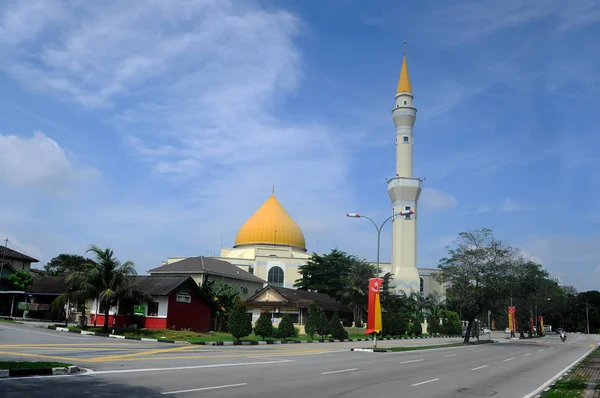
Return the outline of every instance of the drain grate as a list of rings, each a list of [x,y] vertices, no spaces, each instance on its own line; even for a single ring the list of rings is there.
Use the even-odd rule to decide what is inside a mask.
[[[497,394],[497,392],[488,390],[479,390],[468,388],[462,388],[455,391],[458,393],[470,396],[489,397],[491,397]]]

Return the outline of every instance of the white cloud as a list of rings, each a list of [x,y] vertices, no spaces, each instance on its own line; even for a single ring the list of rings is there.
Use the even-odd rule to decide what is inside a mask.
[[[90,169],[79,168],[67,153],[55,141],[38,131],[30,138],[24,138],[14,135],[0,135],[0,169],[6,171],[0,174],[0,180],[14,187],[38,189],[56,195],[65,194],[73,182],[93,176],[97,173]]]
[[[476,208],[475,213],[476,214],[486,213],[491,212],[513,212],[526,210],[528,209],[517,204],[512,198],[506,197],[502,202],[496,205],[480,205]]]
[[[276,185],[276,195],[305,231],[309,250],[316,250],[317,239],[321,251],[337,246],[342,242],[360,242],[346,251],[371,253],[373,231],[366,225],[350,221],[343,215],[355,206],[354,189],[348,182],[350,154],[362,132],[344,131],[343,135],[329,126],[279,117],[276,110],[294,93],[302,77],[302,55],[295,41],[305,27],[296,15],[286,11],[270,10],[250,1],[210,0],[173,0],[166,4],[152,1],[138,2],[67,3],[47,3],[49,20],[40,20],[34,34],[1,43],[11,56],[0,67],[24,86],[102,113],[130,150],[128,155],[147,166],[156,178],[147,183],[160,185],[160,195],[145,195],[132,189],[120,200],[90,200],[83,205],[70,208],[69,218],[87,240],[78,243],[82,251],[88,243],[104,244],[139,253],[143,269],[169,255],[202,254],[219,247],[221,234],[226,246],[232,245],[237,230],[270,194],[271,185]],[[169,239],[169,247],[156,247],[151,254],[146,249],[149,241],[159,241]],[[49,26],[53,26],[54,34],[41,34]],[[61,25],[55,25],[56,15],[60,15]],[[12,19],[27,20],[24,14]]]
[[[458,203],[455,197],[432,188],[424,188],[422,191],[419,202],[424,210],[434,210],[455,207]]]

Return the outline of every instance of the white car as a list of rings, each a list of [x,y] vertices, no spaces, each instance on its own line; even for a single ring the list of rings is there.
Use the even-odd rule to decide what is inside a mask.
[[[510,334],[511,333],[510,328],[506,327],[508,328],[505,328],[505,334]]]
[[[488,328],[483,328],[483,333],[486,334],[491,334],[491,330]]]

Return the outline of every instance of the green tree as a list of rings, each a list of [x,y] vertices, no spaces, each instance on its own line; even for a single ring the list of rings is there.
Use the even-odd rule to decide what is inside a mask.
[[[228,326],[228,330],[239,342],[242,337],[246,337],[252,333],[252,325],[250,316],[247,312],[247,308],[245,303],[241,300],[237,300],[231,313],[229,319]]]
[[[355,320],[362,318],[362,314],[366,312],[368,305],[368,295],[369,279],[375,277],[375,267],[372,265],[364,261],[352,256],[348,256],[348,262],[350,265],[350,271],[346,278],[345,287],[342,295],[341,300],[351,306],[353,310],[353,316]]]
[[[298,267],[301,278],[296,280],[294,286],[299,289],[314,291],[326,294],[340,301],[343,299],[347,291],[347,279],[350,273],[351,268],[353,261],[360,261],[354,256],[348,255],[347,253],[334,249],[329,254],[322,256],[318,254],[313,254],[307,264]]]
[[[320,310],[316,304],[316,303],[312,302],[309,307],[307,321],[305,327],[305,333],[310,336],[311,340],[313,337],[316,332],[320,316]]]
[[[448,284],[447,294],[458,306],[462,315],[468,322],[464,342],[468,343],[475,318],[481,313],[496,303],[499,297],[503,297],[505,288],[507,284],[516,255],[514,249],[502,242],[495,239],[490,229],[484,229],[460,233],[452,248],[448,248],[448,256],[440,260],[438,267],[440,271],[436,276],[438,281]]]
[[[319,316],[319,318],[316,327],[316,333],[321,336],[321,340],[323,340],[325,336],[329,335],[330,331],[330,325],[327,316],[324,311],[320,311]]]
[[[421,323],[417,320],[411,326],[411,332],[416,336],[421,336],[422,332],[422,327]]]
[[[400,320],[398,314],[393,312],[382,312],[382,327],[381,336],[393,336],[399,334],[400,326],[399,324]]]
[[[199,287],[201,294],[211,305],[213,320],[213,327],[215,331],[222,331],[227,324],[228,319],[237,299],[239,298],[239,289],[223,282],[216,284],[215,281],[207,281]]]
[[[277,337],[284,339],[284,341],[289,337],[296,337],[296,330],[294,326],[290,316],[288,313],[284,313],[277,329]]]
[[[335,312],[330,322],[330,332],[333,338],[339,340],[343,340],[348,339],[348,333],[343,326],[339,314]]]
[[[17,290],[23,291],[30,287],[33,283],[33,279],[32,274],[28,272],[23,270],[17,270],[16,272],[7,277],[7,280],[12,287]]]
[[[275,331],[271,319],[271,314],[267,311],[262,311],[254,327],[254,334],[263,338],[264,341],[266,337],[272,337]]]
[[[136,288],[132,277],[136,276],[135,265],[131,260],[121,263],[115,256],[113,250],[107,248],[103,250],[95,245],[91,245],[86,253],[91,253],[96,257],[95,262],[89,262],[84,270],[73,272],[66,277],[66,292],[57,299],[63,301],[68,298],[79,300],[97,297],[99,302],[103,306],[105,315],[103,331],[108,333],[109,313],[110,309],[120,303],[135,301],[139,302],[151,299],[148,294]]]
[[[60,254],[49,261],[44,267],[47,274],[52,275],[67,275],[73,272],[85,271],[88,268],[87,265],[94,260],[92,260],[79,255],[71,254]]]

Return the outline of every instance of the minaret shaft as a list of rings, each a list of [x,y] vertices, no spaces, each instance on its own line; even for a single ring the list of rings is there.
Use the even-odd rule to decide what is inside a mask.
[[[396,98],[396,105],[392,112],[393,120],[396,127],[396,176],[388,181],[388,191],[392,204],[393,215],[405,210],[413,210],[415,214],[408,216],[399,216],[394,218],[392,222],[392,271],[396,288],[403,291],[408,295],[413,291],[418,293],[420,289],[420,281],[417,268],[417,222],[418,216],[417,205],[421,190],[421,180],[413,177],[413,128],[416,118],[416,109],[413,104],[413,96],[408,71],[406,55],[403,60]]]

